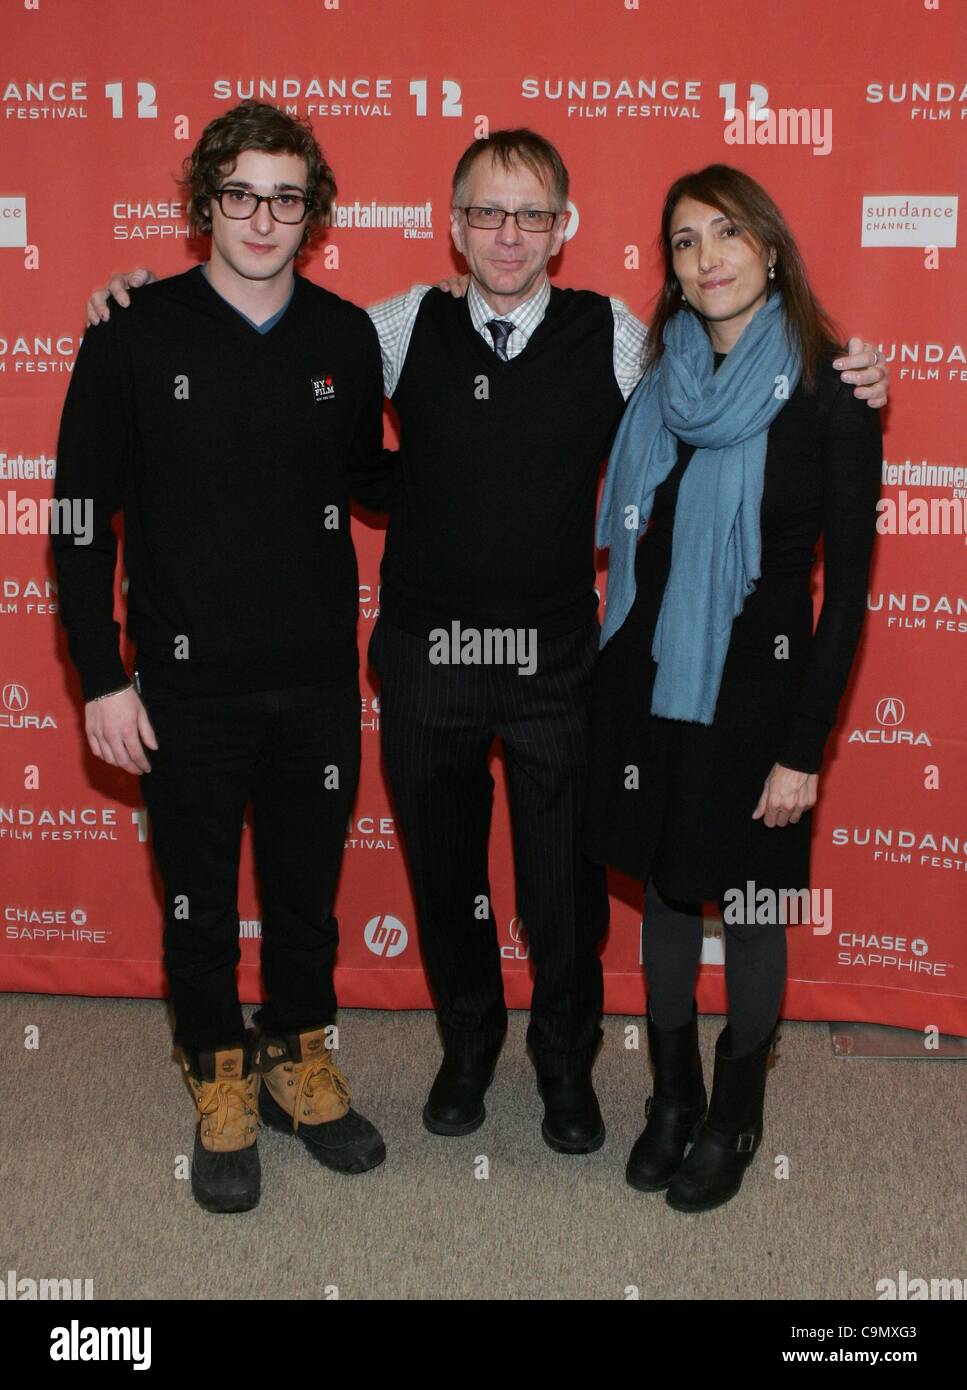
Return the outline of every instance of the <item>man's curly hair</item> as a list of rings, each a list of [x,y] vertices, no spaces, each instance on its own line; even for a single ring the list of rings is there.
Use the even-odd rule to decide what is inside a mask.
[[[211,231],[211,196],[233,172],[239,155],[248,150],[291,154],[302,157],[306,161],[308,209],[302,246],[316,237],[327,220],[337,189],[333,174],[307,120],[289,115],[268,103],[247,100],[232,108],[206,126],[192,153],[184,161],[181,181],[192,235],[208,235]]]

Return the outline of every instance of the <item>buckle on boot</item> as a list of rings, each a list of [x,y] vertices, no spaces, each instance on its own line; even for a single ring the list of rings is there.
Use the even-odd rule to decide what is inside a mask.
[[[754,1150],[756,1136],[753,1132],[739,1133],[736,1148],[737,1153],[750,1153]]]

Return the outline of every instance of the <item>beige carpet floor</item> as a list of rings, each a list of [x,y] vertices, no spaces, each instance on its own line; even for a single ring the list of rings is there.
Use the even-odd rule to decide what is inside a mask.
[[[188,1182],[175,1176],[179,1156],[190,1154],[194,1111],[173,1056],[165,1008],[156,1001],[1,995],[0,1279],[12,1268],[19,1276],[93,1278],[95,1297],[190,1299],[259,1297],[373,1299],[623,1299],[871,1299],[881,1278],[967,1277],[964,1135],[966,1069],[960,1061],[872,1061],[833,1058],[826,1025],[787,1022],[767,1090],[765,1139],[737,1198],[715,1212],[691,1216],[673,1212],[658,1195],[638,1195],[623,1182],[624,1162],[644,1119],[646,1053],[625,1048],[625,1026],[640,1020],[609,1016],[594,1075],[609,1135],[594,1155],[566,1158],[547,1149],[540,1136],[541,1106],[524,1046],[526,1016],[515,1012],[479,1132],[448,1140],[427,1133],[419,1116],[441,1053],[433,1018],[429,1013],[342,1012],[339,1061],[354,1086],[354,1105],[382,1127],[388,1150],[386,1163],[371,1173],[347,1178],[320,1168],[293,1137],[262,1130],[263,1200],[252,1213],[215,1217],[195,1206]],[[708,1074],[720,1019],[706,1016],[699,1027]],[[39,1027],[39,1048],[23,1046],[29,1025]]]

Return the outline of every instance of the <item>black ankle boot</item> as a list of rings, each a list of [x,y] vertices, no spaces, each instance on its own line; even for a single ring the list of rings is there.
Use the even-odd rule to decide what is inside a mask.
[[[728,1055],[730,1031],[728,1024],[717,1040],[713,1086],[708,1114],[691,1149],[668,1188],[665,1201],[676,1210],[690,1212],[710,1210],[727,1202],[739,1191],[745,1171],[755,1155],[761,1141],[766,1074],[776,1032],[776,1026],[751,1053],[735,1059]]]
[[[606,1132],[596,1095],[591,1080],[591,1063],[571,1067],[563,1073],[549,1076],[538,1071],[538,1090],[546,1108],[542,1124],[542,1136],[549,1147],[561,1154],[584,1154],[594,1152],[603,1145]]]
[[[707,1098],[698,1043],[697,1006],[693,1000],[692,1019],[677,1029],[663,1030],[654,1025],[649,1002],[647,1024],[650,1056],[655,1069],[654,1094],[648,1098],[645,1109],[647,1124],[633,1147],[626,1168],[626,1181],[639,1191],[652,1192],[666,1188],[681,1164],[687,1144],[696,1136],[707,1109]]]
[[[483,1124],[486,1116],[484,1096],[493,1078],[496,1062],[495,1056],[487,1056],[477,1059],[454,1058],[445,1055],[431,1088],[423,1113],[424,1126],[432,1133],[447,1136],[459,1136],[473,1132]]]

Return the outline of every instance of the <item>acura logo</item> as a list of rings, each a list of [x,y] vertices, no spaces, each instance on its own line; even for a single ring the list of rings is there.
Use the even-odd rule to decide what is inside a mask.
[[[905,704],[894,697],[886,697],[876,704],[875,716],[879,724],[885,727],[895,727],[903,723],[905,715]]]
[[[27,706],[29,702],[28,692],[24,686],[10,683],[3,687],[2,696],[4,708],[12,712],[22,712]]]
[[[514,916],[510,921],[508,930],[511,938],[515,943],[523,944],[525,937],[525,928],[522,919],[518,916]]]

